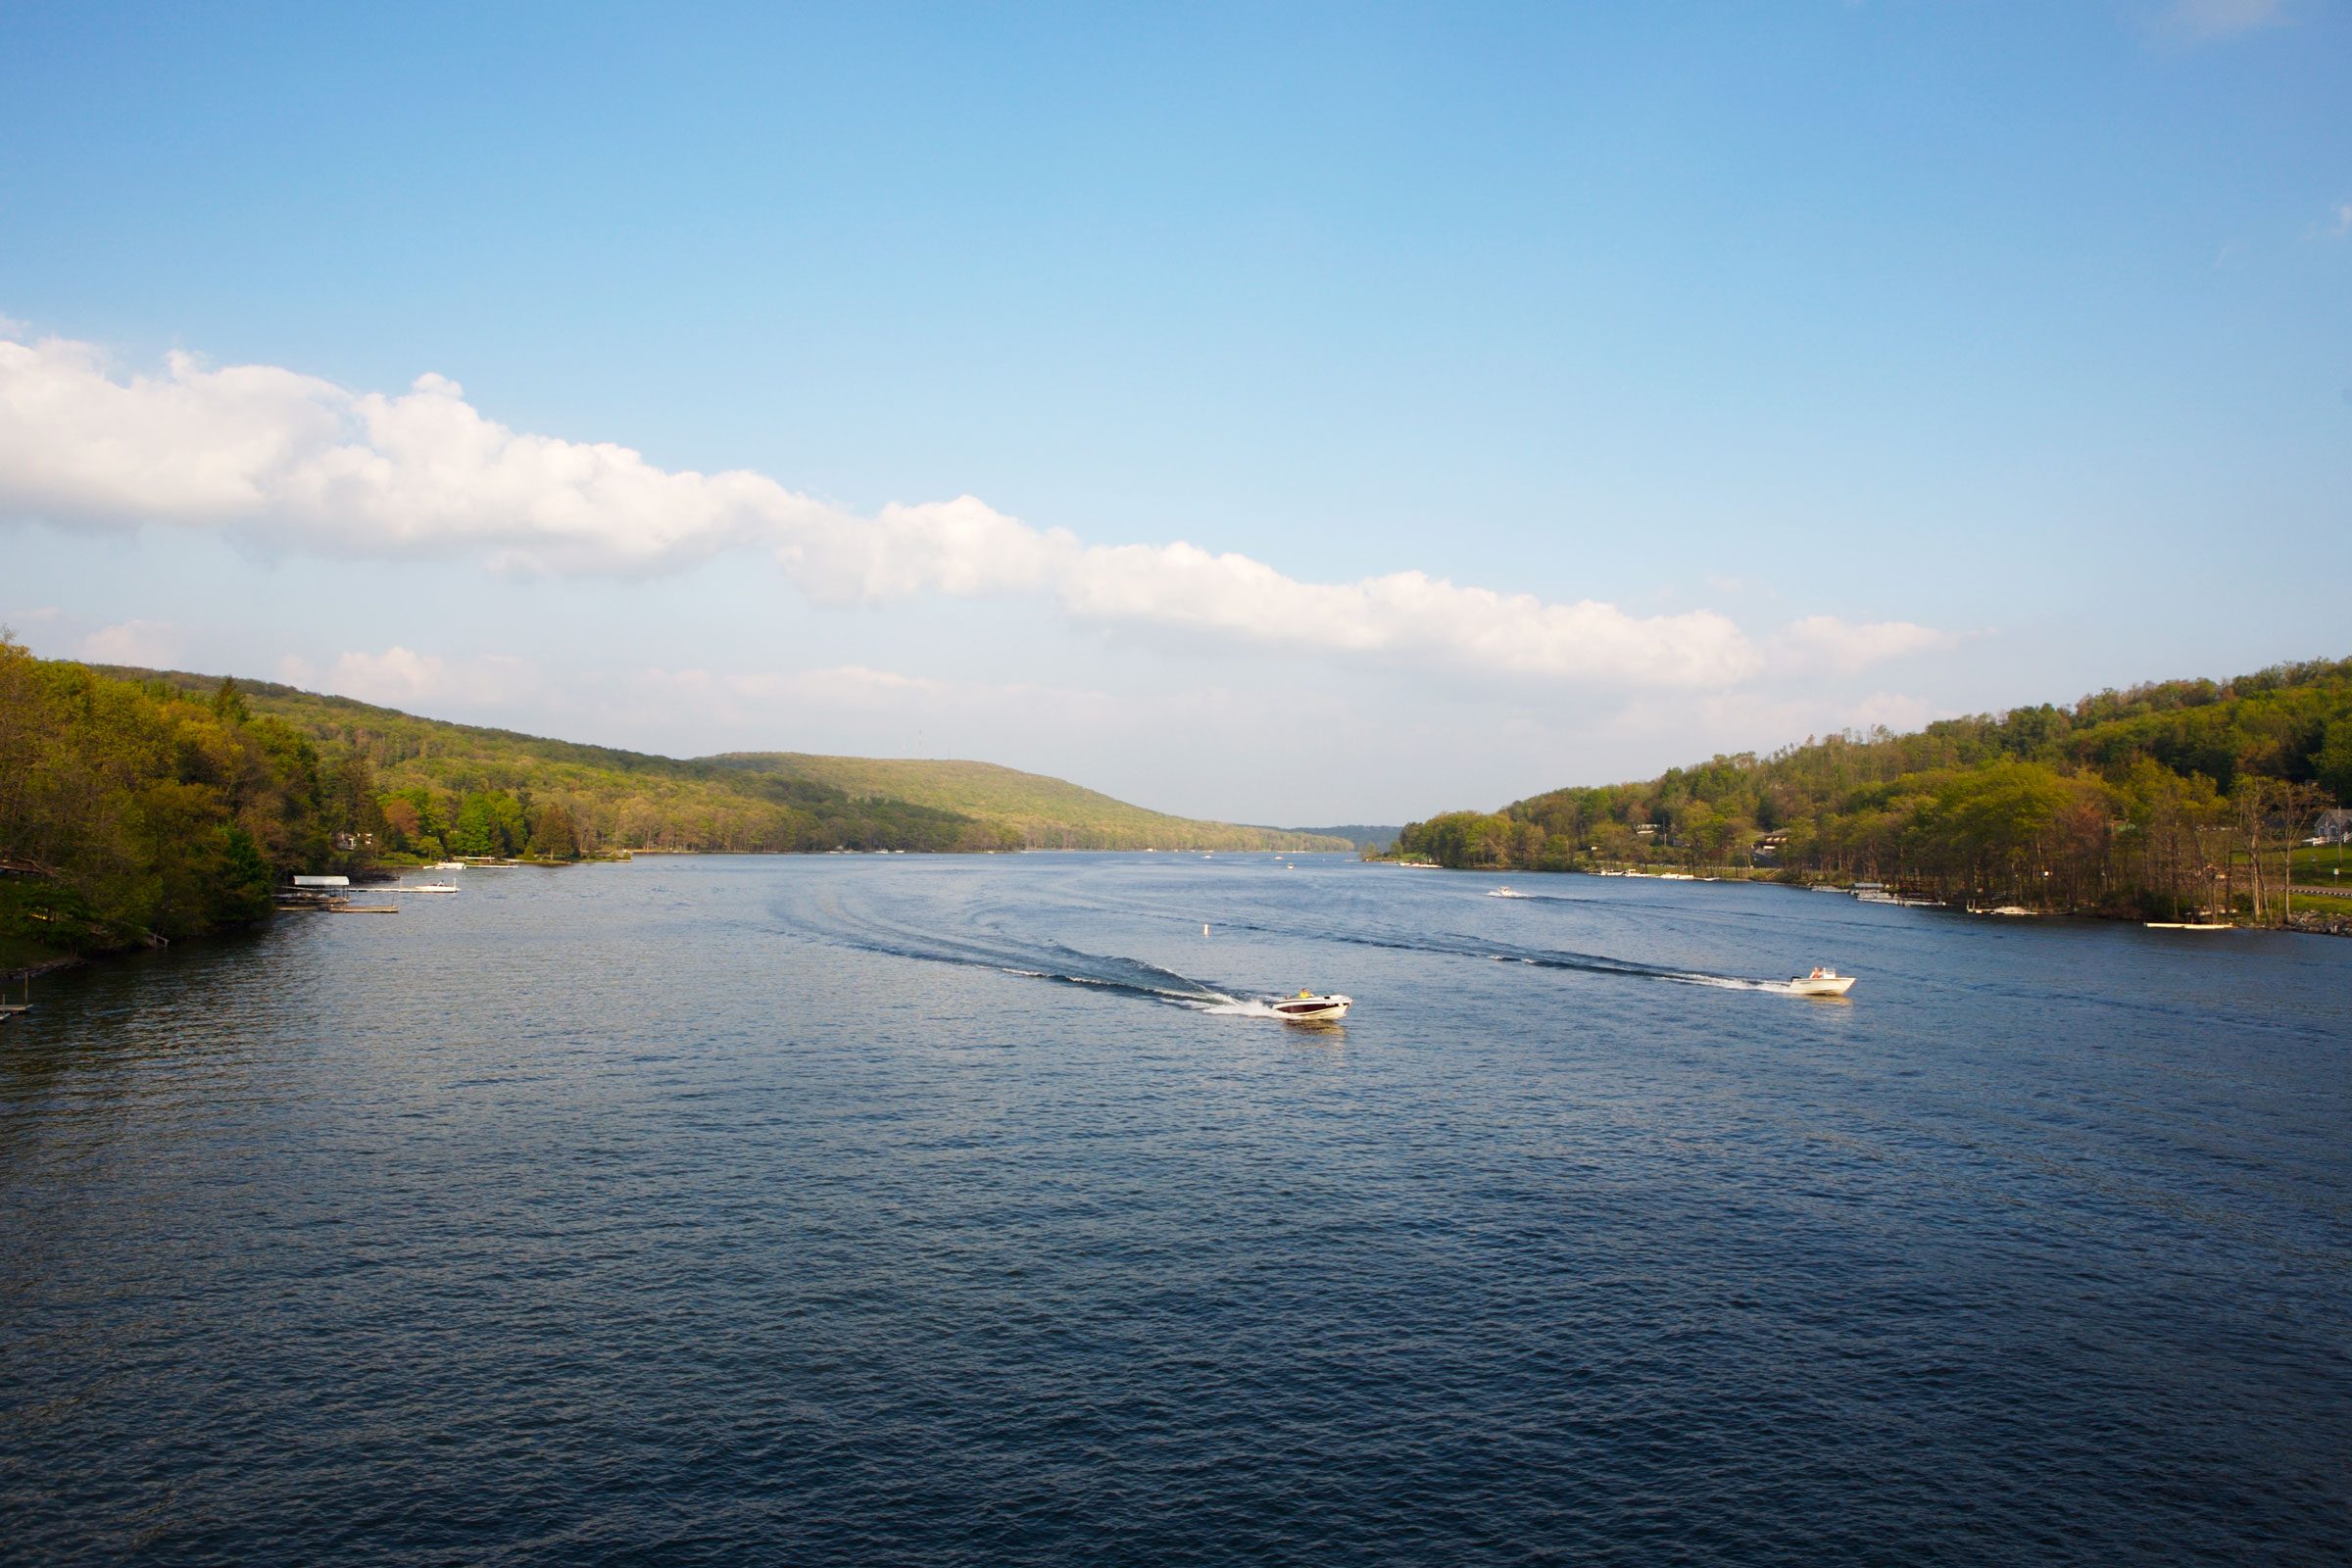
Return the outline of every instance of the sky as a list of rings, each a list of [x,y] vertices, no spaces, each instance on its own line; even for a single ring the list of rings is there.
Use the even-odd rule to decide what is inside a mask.
[[[39,654],[278,679],[445,717],[682,756],[749,749],[977,758],[1066,777],[1158,809],[1281,824],[1398,821],[1822,735],[2352,652],[2352,599],[2338,590],[2352,483],[2352,0],[1604,6],[116,7],[17,3],[0,10],[0,621]]]

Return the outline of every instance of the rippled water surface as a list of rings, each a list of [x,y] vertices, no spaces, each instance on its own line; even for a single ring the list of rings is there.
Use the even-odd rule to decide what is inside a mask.
[[[1492,880],[1298,857],[673,858],[556,870],[469,870],[459,898],[406,898],[400,916],[284,916],[267,933],[37,981],[34,1011],[0,1030],[0,1560],[108,1562],[1921,1562],[2341,1561],[2352,1535],[2352,942],[1958,917],[1780,889],[1553,877],[1494,900]],[[1343,1029],[1303,1030],[1263,1017],[1263,997],[1305,984],[1357,999]],[[1864,977],[1849,1002],[1799,1000],[1764,985],[1822,960]]]

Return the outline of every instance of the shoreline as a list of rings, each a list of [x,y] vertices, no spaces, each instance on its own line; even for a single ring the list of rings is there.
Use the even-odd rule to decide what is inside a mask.
[[[27,965],[24,965],[0,971],[0,984],[24,982],[51,973],[81,965],[90,962],[93,956],[68,954]],[[110,956],[108,953],[93,956]],[[126,952],[134,950],[124,949],[114,951]]]
[[[1363,862],[1399,868],[1499,877],[1575,876],[1778,887],[1793,891],[1826,891],[1852,898],[1860,884],[1839,885],[1829,881],[1790,881],[1778,875],[1746,876],[1712,873],[1592,869],[1527,870],[1496,867],[1446,866],[1434,861],[1376,858]],[[2294,893],[2311,901],[2333,899],[2337,907],[2295,908],[2281,924],[2230,921],[2228,929],[2290,934],[2352,937],[2352,894],[2338,895],[2296,887]],[[2107,913],[2092,908],[2030,909],[2015,906],[1976,908],[1942,899],[1888,901],[1857,900],[1864,903],[1890,903],[1899,907],[1925,907],[1946,913],[2012,919],[2062,919],[2148,927],[2154,924],[2143,915]]]

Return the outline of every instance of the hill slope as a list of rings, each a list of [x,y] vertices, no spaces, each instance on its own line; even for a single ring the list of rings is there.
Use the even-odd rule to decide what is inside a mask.
[[[1456,811],[1403,828],[1396,853],[1453,865],[1573,870],[1603,863],[1776,867],[1788,873],[1891,880],[1947,897],[1990,895],[2023,906],[2156,913],[2212,906],[2272,918],[2285,904],[2286,849],[2329,808],[2352,800],[2352,659],[2277,666],[2228,681],[2180,680],[1931,724],[1912,734],[1878,731],[1811,740],[1767,757],[1724,756],[1642,782],[1549,791],[1492,812]]]
[[[1348,848],[1346,841],[1316,834],[1195,820],[1152,811],[1057,778],[1024,772],[992,763],[964,760],[873,759],[790,753],[726,754],[707,760],[722,769],[804,782],[842,792],[853,800],[889,799],[1019,829],[1027,846],[1048,848],[1304,850]]]
[[[419,820],[410,829],[404,809],[391,807],[393,839],[403,848],[459,850],[451,836],[473,797],[510,796],[527,830],[531,813],[551,804],[565,809],[580,848],[741,851],[1098,849],[1346,849],[1345,840],[1185,818],[1149,810],[1068,782],[982,762],[865,759],[780,753],[681,760],[443,721],[271,682],[238,683],[253,710],[284,721],[318,745],[325,757],[365,760],[375,796],[407,795]],[[218,677],[119,668],[115,675],[209,695]],[[528,832],[503,850],[527,849]]]

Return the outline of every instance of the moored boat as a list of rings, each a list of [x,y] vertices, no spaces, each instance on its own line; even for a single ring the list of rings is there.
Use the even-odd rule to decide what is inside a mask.
[[[1343,1019],[1352,1004],[1351,998],[1338,994],[1316,994],[1302,988],[1297,995],[1279,999],[1270,1004],[1274,1011],[1288,1022],[1328,1022]]]

